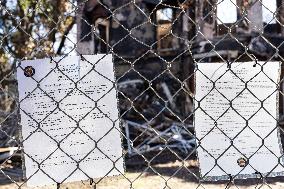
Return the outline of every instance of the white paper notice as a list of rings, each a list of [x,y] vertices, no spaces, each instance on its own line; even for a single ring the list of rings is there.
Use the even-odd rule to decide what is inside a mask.
[[[278,164],[278,156],[282,164],[282,148],[277,127],[277,94],[278,96],[277,85],[279,76],[280,62],[260,62],[254,67],[255,62],[247,62],[243,63],[235,63],[231,64],[231,71],[227,68],[227,64],[215,63],[199,63],[196,75],[195,127],[196,135],[200,145],[198,145],[197,151],[200,164],[200,172],[203,180],[217,180],[228,179],[230,174],[236,178],[244,178],[265,176],[271,176],[282,175],[284,170],[282,166]],[[263,107],[260,105],[263,100]]]
[[[83,60],[78,56],[74,56],[66,57],[62,59],[56,57],[51,63],[50,59],[46,59],[23,61],[17,71],[21,116],[22,133],[24,150],[27,184],[31,186],[35,186],[66,182],[85,180],[93,178],[116,175],[123,173],[124,169],[123,163],[116,93],[113,82],[115,81],[112,59],[112,55],[86,55]],[[24,73],[23,69],[32,68],[35,74],[31,77],[27,77]]]

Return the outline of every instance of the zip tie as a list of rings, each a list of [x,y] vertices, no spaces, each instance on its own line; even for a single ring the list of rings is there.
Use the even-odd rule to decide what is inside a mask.
[[[229,189],[231,186],[232,183],[233,185],[233,179],[231,174],[228,174],[228,175],[230,179],[225,188],[225,189]]]
[[[254,63],[253,67],[256,67],[257,63],[258,63],[256,57],[255,59],[255,65]]]
[[[231,68],[231,64],[227,59],[227,67],[230,69]]]
[[[90,181],[90,185],[93,185],[94,181],[91,177]]]

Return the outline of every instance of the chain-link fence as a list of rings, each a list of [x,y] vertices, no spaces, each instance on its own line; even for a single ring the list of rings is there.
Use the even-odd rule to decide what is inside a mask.
[[[276,172],[274,167],[262,174],[250,161],[261,147],[268,149],[268,153],[273,154],[277,162],[275,166],[283,167],[281,155],[267,147],[266,142],[277,131],[281,152],[283,151],[281,143],[283,133],[283,76],[282,71],[269,74],[273,62],[283,62],[284,46],[284,0],[278,0],[77,0],[1,0],[0,11],[0,36],[1,41],[0,56],[0,140],[0,155],[1,167],[0,188],[26,188],[26,182],[34,176],[26,178],[23,156],[30,157],[22,146],[34,133],[23,139],[21,133],[21,118],[24,114],[36,122],[36,130],[44,133],[57,144],[59,150],[72,159],[77,167],[61,182],[57,182],[50,174],[44,173],[60,188],[154,188],[284,188],[282,174],[271,177],[270,173]],[[59,101],[43,89],[43,94],[57,106],[59,111],[75,123],[74,130],[66,131],[63,140],[57,140],[42,130],[43,121],[36,121],[31,114],[24,112],[20,105],[27,99],[32,97],[28,94],[24,99],[19,99],[16,71],[21,70],[33,78],[32,71],[20,64],[25,60],[44,58],[49,58],[54,70],[61,73],[74,86],[72,90],[77,90],[92,103],[98,104],[100,100],[94,100],[89,96],[93,93],[80,90],[79,83],[85,79],[93,80],[89,76],[92,71],[102,75],[95,67],[103,58],[94,63],[83,56],[93,54],[111,54],[115,72],[115,80],[104,77],[117,91],[119,118],[115,120],[104,114],[115,125],[119,123],[120,127],[112,126],[101,139],[96,139],[82,128],[81,122],[59,107],[62,102],[71,93],[67,92]],[[109,157],[98,145],[87,154],[97,150],[113,163],[113,167],[100,178],[91,178],[79,165],[89,156],[76,160],[59,146],[78,130],[96,144],[114,130],[120,133],[123,151],[121,157]],[[205,175],[200,174],[200,164],[197,153],[201,149],[206,150],[209,144],[216,149],[221,144],[217,136],[210,136],[210,141],[205,142],[206,137],[212,134],[215,128],[230,141],[230,146],[237,150],[244,157],[238,159],[238,165],[242,168],[253,166],[255,177],[246,179],[240,179],[241,172],[234,175],[227,172],[221,161],[222,157],[227,158],[228,147],[222,150],[217,157],[209,153],[215,160],[213,166],[222,169],[225,180],[207,181],[205,176],[217,173],[209,169]],[[212,95],[213,89],[218,91],[214,94],[223,98],[229,106],[217,119],[213,118],[213,125],[202,138],[198,138],[194,121],[196,113],[201,110],[209,116],[216,110],[210,109],[210,101],[205,99]],[[79,81],[67,76],[59,65],[70,56],[79,55],[80,59],[91,65],[90,69]],[[221,78],[229,72],[243,82],[237,97],[229,98],[217,86]],[[238,135],[247,134],[249,130],[262,141],[252,155],[245,154],[235,142]],[[242,116],[242,109],[235,108],[234,101],[248,90],[255,103],[261,105],[250,117]],[[250,120],[263,109],[264,113],[256,119],[266,119],[263,115],[269,115],[276,124],[265,136],[256,132],[250,124]],[[266,94],[268,89],[263,87],[261,91],[250,90],[249,82],[260,75],[273,83],[274,90],[263,99],[259,98],[259,93]],[[243,65],[238,62],[251,62],[260,69],[245,82],[234,65]],[[212,85],[209,93],[197,99],[196,89],[203,83],[194,83],[199,73]],[[82,171],[89,180],[67,184],[63,183],[78,170]],[[108,173],[114,170],[121,172],[114,163],[124,160],[125,172],[118,176],[108,178]],[[264,107],[270,97],[274,98],[277,108],[275,115]],[[241,129],[232,138],[225,128],[235,127],[239,120]],[[214,68],[211,76],[206,75],[204,66],[198,67],[203,63]],[[46,73],[41,80],[36,80],[36,89],[41,90],[40,86],[44,79],[52,76]],[[230,108],[237,114],[229,118],[224,115]],[[34,161],[39,167],[52,156],[53,152],[40,162]],[[265,156],[261,160],[263,165],[273,161]],[[221,70],[220,65],[227,68],[214,79],[213,75]],[[224,126],[220,128],[221,118],[228,119]],[[248,146],[255,138],[251,138],[244,146]],[[110,92],[100,89],[103,96]],[[95,107],[81,116],[86,117]],[[227,81],[230,85],[238,84],[231,81]],[[278,74],[280,79],[271,79]],[[49,118],[50,114],[46,114],[44,120]]]

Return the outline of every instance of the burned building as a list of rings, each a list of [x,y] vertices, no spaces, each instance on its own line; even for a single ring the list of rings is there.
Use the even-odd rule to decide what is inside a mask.
[[[278,60],[283,61],[284,46],[283,42],[284,38],[284,0],[263,1],[255,0],[202,0],[198,1],[192,0],[144,0],[132,1],[126,0],[104,1],[90,0],[82,4],[77,18],[78,28],[78,51],[83,54],[104,53],[111,52],[114,56],[118,81],[124,81],[128,78],[143,80],[146,84],[143,89],[151,90],[150,84],[165,82],[169,82],[170,88],[160,94],[159,89],[163,88],[158,84],[152,93],[158,95],[167,102],[169,107],[176,106],[173,112],[185,119],[189,118],[192,111],[189,107],[191,96],[194,91],[194,70],[196,62],[224,62],[262,60]],[[175,105],[173,101],[188,102]],[[264,15],[264,12],[268,12],[270,16]]]

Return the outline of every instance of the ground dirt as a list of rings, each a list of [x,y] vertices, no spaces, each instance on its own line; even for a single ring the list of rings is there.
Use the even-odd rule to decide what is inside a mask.
[[[200,182],[198,178],[199,174],[198,163],[194,157],[187,158],[184,162],[168,154],[160,155],[153,159],[151,155],[149,157],[145,156],[145,158],[137,157],[129,158],[126,162],[126,171],[124,175],[112,177],[106,177],[94,180],[95,184],[91,186],[89,181],[79,182],[63,184],[59,187],[62,189],[133,189],[230,189],[284,189],[284,177],[268,178],[264,180],[260,179],[235,180],[233,185],[228,186],[228,181],[216,182]],[[7,168],[2,170],[10,176],[10,179],[3,175],[0,178],[0,189],[33,189],[27,186],[22,180],[13,173],[18,172],[14,169],[10,175]],[[56,185],[35,188],[39,189],[57,189]],[[146,162],[144,158],[151,160]],[[20,172],[22,168],[18,167],[19,171]],[[10,181],[19,181],[14,183]],[[148,162],[150,162],[150,166],[148,166]]]

